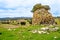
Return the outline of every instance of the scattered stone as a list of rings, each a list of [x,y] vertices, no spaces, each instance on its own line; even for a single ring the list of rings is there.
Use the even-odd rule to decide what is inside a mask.
[[[53,28],[49,28],[49,31],[58,31],[59,29],[59,27],[55,27]]]
[[[40,34],[43,32],[39,31],[37,32]]]
[[[53,31],[54,32],[59,30],[59,27],[42,27],[42,28],[31,31],[33,33],[45,34],[49,34],[49,32]],[[51,26],[52,26],[52,25],[51,24]]]
[[[7,29],[10,31],[11,31],[11,28]]]
[[[49,27],[53,28],[54,26],[53,25],[49,25]]]
[[[48,32],[42,31],[38,31],[39,34],[44,34]]]
[[[45,31],[45,28],[42,28],[40,29]]]
[[[56,36],[53,38],[58,38]]]
[[[58,28],[60,27],[55,27],[56,30],[60,29]]]
[[[59,29],[59,27],[44,27],[40,29],[43,31],[58,31]]]
[[[32,33],[37,33],[37,30],[33,30]]]
[[[48,32],[45,32],[43,31],[44,34]]]
[[[42,31],[46,31],[49,30],[49,27],[45,27],[41,28]]]

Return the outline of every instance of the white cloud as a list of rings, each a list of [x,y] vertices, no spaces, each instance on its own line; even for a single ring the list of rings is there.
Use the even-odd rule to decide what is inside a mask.
[[[55,0],[51,1],[53,0],[5,0],[5,4],[7,4],[7,6],[5,7],[10,8],[21,6],[27,6],[32,5],[37,3],[48,4],[49,5],[54,4]]]
[[[60,0],[0,0],[0,7],[3,7],[1,8],[0,9],[0,13],[4,13],[2,15],[3,16],[4,14],[4,16],[8,15],[9,16],[30,16],[28,17],[32,16],[32,13],[30,12],[33,6],[37,3],[41,3],[45,5],[49,5],[51,7],[51,11],[54,16],[53,12],[54,14],[55,11],[59,11],[60,10],[60,6],[59,6],[60,4]],[[57,6],[56,7],[56,5],[57,5]],[[3,9],[2,10],[2,8],[3,8]],[[5,9],[4,10],[4,8],[5,8]],[[57,13],[57,15],[58,15],[58,14]],[[56,15],[55,14],[55,16],[56,16]],[[60,13],[60,12],[59,12],[59,13]],[[1,15],[1,14],[0,14],[0,15]]]

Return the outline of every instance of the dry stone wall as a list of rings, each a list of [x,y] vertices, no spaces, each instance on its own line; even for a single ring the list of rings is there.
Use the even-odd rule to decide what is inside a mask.
[[[37,24],[53,24],[54,23],[54,19],[51,13],[47,10],[43,8],[39,9],[37,9],[34,13],[33,11],[33,15],[32,24],[36,25]]]

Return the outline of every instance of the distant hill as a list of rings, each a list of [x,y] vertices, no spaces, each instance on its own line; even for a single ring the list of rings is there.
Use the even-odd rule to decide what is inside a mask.
[[[53,18],[57,18],[60,19],[60,16],[56,17]]]
[[[4,18],[0,18],[1,21],[6,20],[13,20],[24,19],[32,19],[32,17],[17,17],[11,18],[8,17]]]
[[[6,20],[13,20],[24,19],[32,19],[32,17],[15,17],[13,18],[8,17],[4,18],[0,18],[1,21]],[[53,17],[55,18],[59,18],[60,20],[60,17]]]

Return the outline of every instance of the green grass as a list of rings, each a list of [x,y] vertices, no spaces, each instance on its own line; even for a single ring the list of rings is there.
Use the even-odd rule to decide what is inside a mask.
[[[41,28],[43,26],[37,25],[36,26],[32,26],[25,28],[26,27],[15,28],[16,30],[13,29],[9,30],[7,29],[9,28],[0,28],[0,40],[60,40],[60,31],[54,32],[50,32],[50,34],[44,34],[34,33],[28,32],[32,30]],[[57,37],[58,38],[54,39],[55,35]]]

